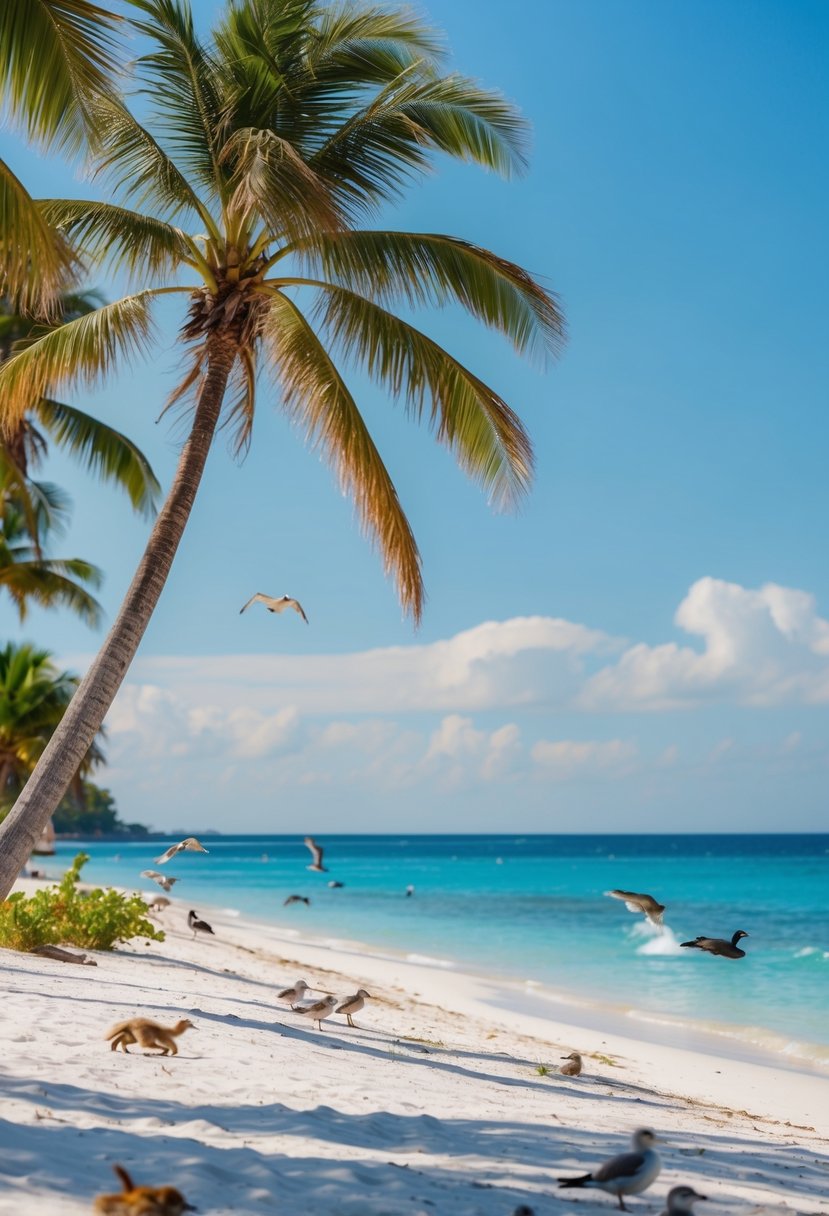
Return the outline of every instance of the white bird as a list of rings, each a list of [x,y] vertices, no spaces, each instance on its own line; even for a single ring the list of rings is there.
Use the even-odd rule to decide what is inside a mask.
[[[323,849],[317,845],[314,839],[308,835],[304,839],[304,843],[311,853],[314,862],[305,869],[316,872],[328,872],[327,868],[322,865]]]
[[[149,870],[141,871],[141,876],[152,880],[158,884],[165,892],[169,892],[174,884],[178,881],[178,878],[164,875],[156,871]]]
[[[349,1026],[354,1026],[352,1015],[360,1011],[364,1006],[366,999],[373,999],[365,989],[361,988],[353,995],[348,997],[337,1007],[335,1012],[342,1013],[346,1015]]]
[[[297,1010],[301,1015],[309,1018],[317,1024],[320,1031],[322,1030],[322,1021],[331,1015],[337,1003],[337,998],[333,996],[326,996],[322,1000],[315,1002],[307,1007]]]
[[[667,1206],[660,1216],[693,1216],[692,1205],[697,1201],[704,1201],[708,1198],[694,1191],[692,1187],[685,1185],[673,1187],[667,1197]]]
[[[279,999],[287,1001],[290,1005],[294,1005],[303,999],[308,988],[307,982],[299,978],[293,986],[282,990],[277,994]]]
[[[185,851],[197,851],[207,854],[209,851],[201,845],[197,838],[193,837],[189,837],[174,845],[169,848],[160,856],[154,859],[156,864],[164,864],[170,860],[180,852]]]
[[[607,896],[624,901],[627,909],[632,912],[644,914],[647,921],[661,928],[666,905],[659,904],[650,894],[632,892],[615,889],[603,893]]]
[[[655,1181],[661,1170],[661,1160],[653,1145],[659,1139],[650,1129],[638,1129],[632,1137],[632,1151],[613,1157],[591,1173],[573,1178],[558,1179],[560,1188],[580,1188],[599,1189],[616,1196],[621,1210],[626,1211],[624,1196],[638,1194],[645,1190]]]
[[[300,603],[294,598],[284,595],[278,598],[270,597],[262,593],[255,593],[240,610],[241,615],[250,605],[256,602],[262,602],[270,613],[280,613],[289,607],[293,608],[308,625],[308,619]]]

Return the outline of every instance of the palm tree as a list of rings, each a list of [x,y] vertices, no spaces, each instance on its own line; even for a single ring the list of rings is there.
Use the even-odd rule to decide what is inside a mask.
[[[0,94],[6,113],[44,148],[57,147],[70,154],[79,152],[96,133],[97,113],[94,102],[97,97],[114,99],[119,52],[116,34],[124,19],[88,0],[4,0],[0,6]],[[13,295],[23,309],[50,312],[59,292],[71,281],[76,260],[63,235],[49,224],[9,165],[0,159],[0,293]]]
[[[458,237],[358,228],[427,169],[436,151],[507,174],[522,168],[525,125],[509,102],[470,79],[443,69],[439,38],[409,12],[308,0],[232,0],[207,45],[198,38],[187,0],[131,0],[143,15],[134,24],[154,47],[137,62],[142,84],[159,109],[143,126],[125,106],[98,101],[103,144],[97,162],[119,201],[45,200],[42,215],[72,238],[85,260],[131,272],[143,289],[43,335],[0,369],[0,400],[11,423],[51,385],[87,383],[111,372],[120,358],[145,350],[152,335],[151,306],[159,294],[183,294],[190,303],[181,335],[190,353],[189,371],[171,396],[179,404],[192,397],[192,423],[171,488],[113,628],[1,833],[0,898],[20,866],[110,706],[158,600],[188,518],[217,425],[223,413],[241,450],[249,443],[259,370],[278,382],[280,404],[332,466],[397,585],[404,609],[418,621],[424,598],[419,551],[394,487],[335,357],[362,365],[417,421],[424,419],[496,504],[508,507],[528,488],[532,469],[532,448],[520,420],[496,392],[393,308],[457,302],[524,353],[554,351],[562,336],[562,319],[553,298],[522,268]]]
[[[21,484],[14,465],[7,465],[4,471],[0,463],[0,593],[7,593],[16,607],[21,623],[25,620],[29,603],[33,601],[45,608],[67,606],[92,627],[99,627],[102,608],[88,589],[100,586],[102,576],[98,568],[79,558],[61,559],[44,556],[41,545],[49,532],[60,530],[68,512],[69,502],[54,485],[28,480]]]
[[[20,792],[64,714],[78,684],[78,678],[65,671],[61,672],[54,664],[48,651],[36,649],[28,644],[8,643],[0,652],[0,817]],[[73,783],[80,792],[82,780],[104,760],[98,739],[94,741],[83,757],[75,774]]]
[[[0,435],[0,446],[25,480],[48,454],[47,435],[58,446],[78,457],[105,480],[112,481],[126,492],[136,510],[148,515],[154,512],[160,487],[147,459],[132,441],[119,432],[77,408],[45,396],[32,403],[27,413],[18,417],[14,426]],[[0,364],[12,356],[15,343],[29,340],[39,332],[39,325],[33,317],[20,312],[8,298],[0,298]],[[53,324],[63,324],[94,311],[103,301],[97,292],[87,290],[60,293],[55,302]]]

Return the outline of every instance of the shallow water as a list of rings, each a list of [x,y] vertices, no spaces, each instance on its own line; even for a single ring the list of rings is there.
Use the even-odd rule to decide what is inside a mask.
[[[163,869],[181,880],[172,893],[193,908],[208,902],[322,939],[359,941],[421,961],[541,984],[565,996],[612,1007],[635,1022],[710,1030],[800,1060],[829,1062],[829,836],[417,836],[320,836],[329,874],[308,873],[309,854],[298,836],[203,837],[210,855],[182,853]],[[167,845],[159,843],[61,842],[57,862],[63,866],[81,847],[93,856],[83,875],[90,881],[158,891],[139,875]],[[664,934],[659,935],[602,892],[615,887],[648,892],[667,905]],[[731,961],[680,949],[679,943],[700,934],[728,937],[738,928],[748,932],[745,960]],[[313,904],[283,907],[282,900],[292,892],[310,896]],[[329,889],[328,879],[343,881],[343,889]],[[406,885],[414,884],[414,897],[405,897]]]

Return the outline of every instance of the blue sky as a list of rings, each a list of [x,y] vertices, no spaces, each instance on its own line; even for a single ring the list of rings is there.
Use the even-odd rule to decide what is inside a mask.
[[[517,407],[535,439],[538,467],[535,489],[520,515],[498,518],[426,432],[418,432],[372,388],[353,380],[422,547],[430,602],[416,637],[331,477],[262,395],[251,454],[237,467],[219,440],[170,582],[110,722],[110,783],[125,814],[162,827],[174,821],[249,830],[592,830],[825,828],[829,678],[826,450],[829,442],[825,201],[829,194],[829,84],[824,69],[829,21],[824,5],[524,1],[520,22],[506,22],[502,5],[433,0],[423,8],[446,32],[458,67],[513,97],[534,125],[532,167],[523,180],[504,183],[473,169],[444,165],[386,218],[390,226],[458,234],[483,244],[541,274],[563,299],[571,336],[562,360],[546,374],[518,361],[505,345],[449,311],[422,322]],[[180,432],[154,420],[176,373],[175,310],[162,310],[158,357],[77,400],[141,443],[166,484],[174,466]],[[114,493],[91,485],[70,462],[54,458],[46,474],[72,491],[76,518],[61,548],[94,560],[107,571],[103,600],[111,620],[147,534]],[[64,614],[32,613],[23,632],[81,670],[98,639]],[[90,193],[60,161],[40,159],[9,135],[4,153],[36,195]],[[237,610],[254,590],[298,595],[312,623]],[[21,634],[6,602],[0,602],[1,631]]]

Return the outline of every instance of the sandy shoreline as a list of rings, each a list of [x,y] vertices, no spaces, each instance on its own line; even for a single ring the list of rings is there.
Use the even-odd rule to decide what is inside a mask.
[[[632,1210],[659,1213],[669,1186],[686,1180],[711,1198],[702,1216],[766,1211],[829,1213],[829,1082],[825,1078],[655,1043],[499,1007],[499,986],[457,972],[309,943],[200,905],[218,936],[193,942],[185,924],[186,907],[176,902],[163,916],[168,940],[97,955],[97,968],[76,967],[30,956],[0,953],[5,978],[0,1125],[0,1213],[87,1213],[94,1193],[112,1189],[111,1163],[120,1160],[144,1182],[175,1182],[202,1212],[265,1214],[299,1207],[306,1213],[509,1216],[520,1201],[544,1214],[613,1212],[610,1196],[556,1190],[555,1175],[583,1172],[624,1146],[633,1127],[651,1124],[664,1139],[662,1175],[646,1195],[628,1202]],[[139,1013],[170,1023],[189,1015],[199,1028],[180,1039],[180,1056],[170,1060],[110,1053],[102,1035],[111,1023]],[[278,989],[302,975],[317,991],[343,996],[362,985],[376,996],[348,1029],[342,1017],[331,1018],[322,1033],[275,1000]],[[537,1072],[574,1048],[586,1054],[587,1075],[573,1079]]]

